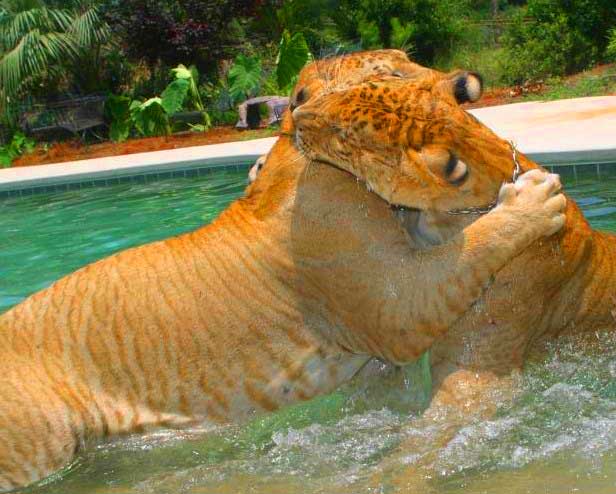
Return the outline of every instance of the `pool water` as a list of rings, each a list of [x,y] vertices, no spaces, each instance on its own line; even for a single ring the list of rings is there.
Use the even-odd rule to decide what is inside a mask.
[[[212,220],[227,205],[242,193],[247,183],[245,170],[223,169],[198,178],[180,178],[148,183],[129,183],[105,187],[83,189],[51,194],[40,194],[0,200],[0,226],[2,233],[0,248],[0,313],[32,293],[47,286],[57,279],[88,263],[127,248],[186,232]]]
[[[418,418],[417,409],[421,406],[424,383],[419,376],[413,384],[395,373],[356,382],[331,395],[300,404],[240,426],[223,427],[214,431],[162,431],[151,435],[125,438],[86,451],[69,470],[27,491],[38,494],[133,493],[391,493],[395,492],[474,493],[502,493],[506,494],[590,492],[596,494],[616,492],[616,336],[599,332],[583,341],[563,339],[553,344],[544,360],[528,365],[518,382],[519,393],[513,403],[503,404],[492,420],[477,420],[459,425],[444,421],[427,425]],[[125,248],[190,230],[213,219],[230,201],[241,194],[246,185],[246,171],[219,170],[205,177],[176,179],[144,184],[135,183],[20,198],[0,200],[0,225],[3,235],[0,250],[0,313],[65,274],[89,262]],[[563,173],[568,193],[577,200],[594,227],[616,232],[616,176],[603,171],[603,176]],[[431,455],[435,466],[432,481],[418,486],[403,475],[423,455]],[[407,438],[421,436],[424,445],[422,451],[400,451],[400,446]],[[443,431],[455,427],[455,438],[443,447],[436,441]]]

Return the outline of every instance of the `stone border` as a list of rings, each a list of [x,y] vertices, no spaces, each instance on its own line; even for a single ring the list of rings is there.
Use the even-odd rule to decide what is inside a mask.
[[[26,188],[6,190],[0,190],[0,200],[9,198],[24,197],[41,194],[50,194],[76,190],[80,190],[97,187],[104,187],[123,184],[146,184],[162,180],[178,178],[185,178],[202,177],[221,170],[233,170],[237,172],[243,171],[247,178],[249,168],[254,162],[247,163],[238,163],[177,170],[173,171],[157,172],[150,172],[142,174],[117,177],[95,179],[49,185],[44,184]]]
[[[277,138],[266,138],[256,140],[182,148],[155,152],[141,153],[55,164],[11,168],[0,170],[0,192],[20,190],[79,183],[96,182],[112,179],[173,172],[189,172],[196,169],[213,168],[240,165],[254,162],[258,157],[269,152]]]
[[[469,111],[501,137],[514,141],[518,148],[533,160],[545,166],[556,165],[599,164],[616,162],[616,96],[600,96],[543,102],[537,101],[482,108]]]

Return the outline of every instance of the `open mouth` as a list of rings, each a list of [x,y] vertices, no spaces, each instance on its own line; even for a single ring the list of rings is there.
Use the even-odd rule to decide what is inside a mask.
[[[463,229],[482,215],[479,213],[466,215],[462,216],[452,215],[447,212],[425,211],[420,209],[397,206],[392,206],[392,212],[408,236],[409,243],[416,249],[428,249],[444,243],[451,239]]]

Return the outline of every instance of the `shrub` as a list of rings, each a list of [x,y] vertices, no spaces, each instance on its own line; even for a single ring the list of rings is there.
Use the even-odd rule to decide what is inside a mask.
[[[233,19],[249,14],[259,7],[260,3],[248,0],[108,0],[107,19],[117,34],[124,40],[128,56],[135,60],[146,59],[151,65],[159,60],[168,66],[174,66],[181,62],[187,60],[203,69],[212,69],[217,61],[228,56],[230,49],[238,44],[229,26]]]
[[[171,70],[175,80],[168,84],[160,97],[149,98],[145,101],[133,100],[129,97],[113,95],[108,98],[105,105],[105,116],[110,125],[109,138],[116,142],[121,142],[127,139],[134,128],[141,136],[151,136],[168,134],[172,131],[170,118],[185,107],[188,101],[194,109],[202,113],[203,123],[196,125],[187,124],[192,130],[205,131],[211,124],[210,116],[205,111],[197,86],[199,78],[198,70],[192,66],[188,68],[181,64]]]
[[[505,60],[508,82],[520,83],[524,80],[564,75],[581,70],[604,58],[608,40],[608,29],[616,23],[616,3],[612,0],[529,0],[527,7],[522,9],[513,17],[512,22],[502,38],[506,51]]]
[[[279,47],[278,55],[276,61],[276,76],[278,88],[285,89],[294,84],[297,76],[306,63],[312,58],[306,40],[301,32],[295,33],[292,37],[286,29],[282,35]]]
[[[236,110],[228,110],[226,111],[214,110],[210,112],[212,123],[215,125],[234,125],[238,120],[239,116]]]
[[[147,137],[151,136],[166,135],[170,133],[171,129],[169,119],[169,115],[166,111],[164,106],[163,101],[160,97],[153,97],[144,102],[132,101],[130,108],[131,119],[138,133],[143,136]]]
[[[606,52],[607,57],[611,60],[616,61],[616,26],[610,30]]]
[[[467,0],[340,0],[340,9],[332,16],[341,36],[360,39],[363,48],[373,48],[392,47],[406,49],[412,52],[413,56],[418,62],[429,64],[433,62],[437,55],[448,52],[460,37],[464,27],[464,22],[468,7]]]
[[[16,132],[5,146],[0,146],[0,167],[8,167],[12,164],[13,160],[25,153],[30,153],[34,150],[35,142],[31,139],[27,137],[21,132]]]
[[[133,123],[131,117],[131,98],[124,96],[113,95],[108,97],[105,103],[105,115],[106,119],[109,123],[109,138],[115,142],[122,142],[128,139]]]
[[[98,85],[101,71],[101,51],[110,38],[109,27],[101,16],[99,6],[92,0],[75,0],[59,5],[41,0],[5,0],[0,3],[0,100],[1,120],[12,120],[6,113],[9,102],[38,95],[47,96],[49,92],[55,92],[61,83],[66,87],[73,85],[80,89],[87,91]]]
[[[339,47],[343,42],[330,18],[331,14],[339,9],[338,0],[265,0],[257,11],[251,23],[251,33],[260,33],[268,40],[276,40],[281,38],[285,31],[293,33],[302,33],[311,52],[323,55],[333,47]]]
[[[241,54],[236,57],[233,65],[230,69],[228,74],[229,86],[229,93],[234,102],[249,98],[255,94],[259,88],[262,75],[262,67],[260,58],[256,56],[246,56]]]
[[[242,54],[238,55],[228,73],[228,92],[234,104],[258,94],[262,89],[269,93],[289,93],[301,69],[312,57],[305,39],[302,33],[291,34],[285,30],[282,35],[273,71],[269,73],[264,70],[262,59],[258,56],[247,56]]]

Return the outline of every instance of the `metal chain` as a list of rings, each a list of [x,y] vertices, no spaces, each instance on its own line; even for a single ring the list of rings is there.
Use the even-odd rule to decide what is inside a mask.
[[[495,207],[497,203],[496,199],[495,201],[485,206],[473,206],[466,208],[452,210],[448,211],[448,214],[453,215],[480,214],[485,214]],[[517,153],[517,149],[513,141],[508,141],[512,151],[512,157],[514,165],[511,182],[514,183],[517,179],[521,173],[521,167],[518,158]]]
[[[508,141],[512,151],[512,157],[514,164],[514,169],[512,177],[512,183],[516,183],[515,182],[521,173],[521,167],[517,157],[517,149],[514,142],[511,140],[509,141]]]

